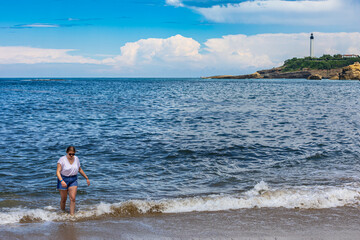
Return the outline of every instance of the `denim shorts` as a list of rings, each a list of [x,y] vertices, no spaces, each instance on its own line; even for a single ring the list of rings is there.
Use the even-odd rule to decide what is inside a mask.
[[[68,190],[69,187],[78,186],[77,175],[71,176],[67,176],[69,177],[61,175],[62,177],[62,178],[67,185],[67,187],[66,188],[62,187],[60,180],[58,178],[57,185],[57,189],[62,190]]]

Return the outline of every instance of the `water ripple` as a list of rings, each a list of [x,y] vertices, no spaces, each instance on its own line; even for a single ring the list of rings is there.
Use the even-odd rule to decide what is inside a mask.
[[[0,193],[9,193],[1,198],[7,202],[13,194],[19,194],[22,202],[22,196],[50,201],[57,197],[55,172],[57,159],[63,155],[66,147],[71,144],[76,146],[83,167],[92,180],[92,188],[86,188],[84,179],[79,179],[84,202],[105,197],[106,201],[135,199],[162,198],[217,193],[230,193],[248,190],[262,180],[276,186],[301,185],[340,185],[359,179],[360,143],[360,106],[358,97],[360,90],[356,82],[287,80],[238,81],[228,80],[172,79],[67,79],[61,82],[23,81],[16,79],[1,79],[0,84],[0,102],[2,106],[0,122],[0,150],[2,154],[0,170]]]

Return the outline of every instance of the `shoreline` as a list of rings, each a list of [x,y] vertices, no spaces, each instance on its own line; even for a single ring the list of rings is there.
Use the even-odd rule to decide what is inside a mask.
[[[252,74],[240,75],[222,75],[206,77],[203,77],[203,79],[297,79],[320,80],[324,79],[335,80],[360,80],[360,62],[356,62],[353,64],[342,68],[326,69],[314,69],[304,68],[300,70],[294,71],[284,71],[284,66],[274,68],[265,70],[261,70],[256,72]]]
[[[204,79],[302,79],[317,80],[328,79],[335,80],[339,80],[337,76],[342,72],[342,69],[320,70],[314,70],[306,69],[298,71],[287,72],[283,72],[281,66],[280,68],[276,68],[265,70],[261,70],[256,72],[252,74],[238,75],[222,75],[216,76],[204,77]]]
[[[173,214],[164,214],[140,217],[114,218],[110,217],[100,220],[94,220],[75,222],[55,222],[16,224],[0,227],[0,239],[7,239],[120,239],[219,239],[290,239],[294,240],[305,239],[356,239],[360,234],[359,223],[360,208],[338,208],[315,210],[277,209],[247,209],[232,211],[208,212],[197,212]]]

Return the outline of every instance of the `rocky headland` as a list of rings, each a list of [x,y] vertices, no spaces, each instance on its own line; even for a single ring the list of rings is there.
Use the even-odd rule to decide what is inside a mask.
[[[341,72],[340,74],[339,72],[338,78],[341,80],[360,80],[360,63],[358,62],[357,62],[353,64],[343,68]]]
[[[342,68],[328,69],[315,69],[303,68],[302,70],[294,71],[286,71],[284,66],[270,69],[266,70],[261,70],[256,72],[252,74],[242,75],[223,75],[207,77],[203,77],[206,79],[299,79],[320,80],[324,79],[339,80],[360,80],[360,62],[356,62],[353,64]]]

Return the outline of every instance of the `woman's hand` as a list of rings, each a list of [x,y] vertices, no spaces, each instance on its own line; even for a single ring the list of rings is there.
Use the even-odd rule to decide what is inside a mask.
[[[61,181],[61,184],[63,188],[67,188],[67,183],[66,185],[65,181]]]
[[[87,177],[86,182],[87,180],[87,185],[90,186],[90,181]]]

